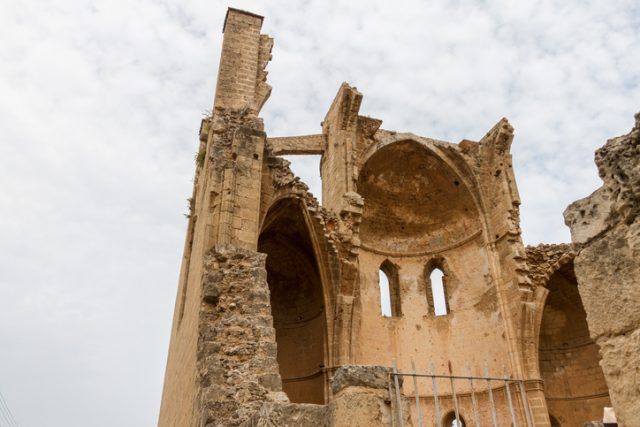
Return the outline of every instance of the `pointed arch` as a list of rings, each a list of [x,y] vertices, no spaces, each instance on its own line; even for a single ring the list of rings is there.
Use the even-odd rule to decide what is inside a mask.
[[[426,284],[426,296],[429,314],[436,316],[446,315],[450,313],[449,298],[449,293],[447,288],[447,284],[450,275],[448,267],[444,258],[438,257],[429,261],[425,267],[424,276]]]
[[[400,287],[398,266],[392,263],[388,260],[386,260],[380,265],[379,272],[380,304],[381,304],[381,314],[386,317],[402,317],[401,292]]]
[[[322,404],[326,402],[327,378],[325,366],[329,364],[329,350],[328,329],[326,311],[328,294],[319,263],[317,250],[309,223],[308,214],[302,200],[294,198],[286,198],[276,202],[267,213],[258,242],[258,251],[267,254],[266,266],[274,328],[276,332],[277,359],[284,390],[293,403],[311,403]]]
[[[548,409],[560,424],[565,424],[577,419],[597,419],[602,413],[602,407],[610,405],[609,391],[600,364],[599,348],[590,336],[584,308],[578,290],[578,286],[573,267],[573,261],[563,262],[550,276],[544,285],[548,291],[544,304],[539,332],[538,358],[540,375],[544,383],[544,390]]]

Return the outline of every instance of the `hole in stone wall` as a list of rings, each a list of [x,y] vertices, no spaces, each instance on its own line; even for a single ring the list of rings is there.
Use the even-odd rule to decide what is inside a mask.
[[[443,426],[448,427],[466,427],[466,423],[461,415],[460,414],[458,418],[456,418],[455,412],[449,412],[444,418]]]
[[[434,315],[439,316],[448,314],[444,282],[444,274],[442,270],[438,268],[434,268],[431,272],[429,278],[430,278],[431,290],[433,301]]]
[[[299,177],[309,188],[309,190],[321,203],[322,187],[320,173],[320,155],[288,155],[282,157],[291,162],[290,167],[295,176]]]
[[[551,427],[561,427],[561,425],[555,417],[551,415],[549,415]]]

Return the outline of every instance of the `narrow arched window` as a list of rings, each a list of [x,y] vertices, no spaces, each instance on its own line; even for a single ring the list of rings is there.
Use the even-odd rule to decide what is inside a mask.
[[[444,282],[444,272],[438,268],[434,268],[430,274],[430,280],[434,314],[437,316],[446,315],[448,312],[448,306],[446,298]]]
[[[379,271],[379,278],[380,300],[381,312],[382,316],[389,317],[392,315],[391,304],[391,297],[389,287],[389,279],[386,273],[381,269]]]
[[[450,312],[447,291],[448,273],[445,260],[440,258],[430,260],[425,269],[426,295],[429,313],[439,316],[445,315]]]
[[[382,316],[389,317],[397,317],[401,316],[401,309],[398,271],[397,267],[387,260],[380,265],[379,274],[380,306]]]

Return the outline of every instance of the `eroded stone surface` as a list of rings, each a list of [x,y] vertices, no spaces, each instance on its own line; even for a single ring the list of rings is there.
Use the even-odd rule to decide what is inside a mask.
[[[266,278],[265,255],[257,252],[231,247],[219,246],[209,252],[205,258],[202,285],[204,290],[201,308],[197,355],[200,384],[200,403],[202,414],[202,425],[206,427],[239,425],[245,421],[267,401],[287,400],[281,393],[282,387],[276,359],[275,333],[269,303],[269,291]]]
[[[565,264],[572,261],[575,254],[570,244],[541,244],[534,247],[529,245],[526,249],[529,275],[533,285],[538,286],[544,286],[552,274]]]
[[[241,427],[273,427],[277,426],[288,427],[327,427],[331,425],[328,415],[328,409],[325,405],[302,404],[268,402],[263,404],[259,410],[251,416],[251,418],[243,423]]]
[[[565,222],[571,227],[573,240],[581,245],[574,263],[580,292],[586,311],[590,332],[600,347],[603,368],[620,425],[640,426],[640,375],[638,371],[640,348],[640,239],[640,149],[640,113],[635,116],[636,124],[629,134],[609,140],[603,147],[596,151],[596,163],[604,185],[592,195],[569,206],[565,212]]]
[[[331,382],[333,394],[336,394],[348,387],[363,387],[377,389],[387,389],[389,382],[389,375],[392,371],[392,368],[381,366],[367,366],[343,365],[335,371]],[[402,386],[403,378],[399,376],[399,384]]]

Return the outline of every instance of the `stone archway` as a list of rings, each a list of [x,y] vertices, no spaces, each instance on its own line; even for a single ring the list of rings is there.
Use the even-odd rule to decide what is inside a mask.
[[[266,266],[277,345],[277,359],[283,383],[283,389],[293,403],[325,403],[326,324],[325,307],[322,283],[315,254],[303,212],[303,206],[299,200],[289,198],[277,202],[268,212],[258,244],[258,251],[267,254]]]
[[[602,371],[599,365],[600,357],[596,343],[590,338],[586,320],[586,314],[581,301],[573,268],[573,262],[567,262],[551,274],[546,284],[549,293],[546,299],[540,328],[539,355],[540,374],[545,384],[545,393],[548,409],[562,426],[582,427],[585,422],[601,418],[603,406],[610,406],[608,390]]]

